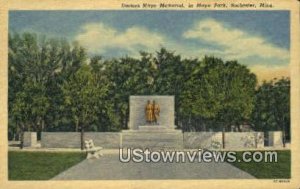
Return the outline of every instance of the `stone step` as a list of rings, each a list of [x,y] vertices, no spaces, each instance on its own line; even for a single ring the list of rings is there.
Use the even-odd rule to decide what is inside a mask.
[[[173,133],[178,134],[183,132],[181,130],[167,129],[165,130],[122,130],[122,133],[127,133],[125,134],[130,133],[171,133],[175,134]]]
[[[132,148],[147,149],[183,149],[182,144],[178,143],[155,143],[151,142],[153,143],[142,143],[138,144],[134,143],[126,143],[122,145],[122,148],[130,148],[134,149]]]
[[[144,139],[161,139],[174,138],[178,137],[183,138],[183,134],[181,132],[177,132],[155,133],[139,132],[125,132],[127,133],[122,133],[122,138],[131,137],[131,138]]]
[[[122,144],[122,147],[125,148],[132,148],[149,149],[183,149],[182,144],[178,142],[176,143],[157,142],[156,143],[152,142],[136,143],[127,143],[129,142]]]
[[[162,148],[162,149],[166,148],[170,148],[179,149],[183,148],[183,137],[182,133],[175,132],[167,133],[147,133],[139,132],[133,133],[127,132],[129,133],[123,133],[122,136],[122,147],[131,148]]]
[[[174,130],[173,128],[175,127],[170,127],[158,125],[146,125],[144,126],[138,126],[138,130],[144,131],[143,130],[149,131],[154,130]]]
[[[171,126],[155,125],[145,125],[141,126],[137,126],[139,127],[137,129],[123,130],[122,129],[122,133],[134,133],[138,132],[151,133],[182,133],[182,131],[180,130],[175,129],[175,126],[169,127]]]

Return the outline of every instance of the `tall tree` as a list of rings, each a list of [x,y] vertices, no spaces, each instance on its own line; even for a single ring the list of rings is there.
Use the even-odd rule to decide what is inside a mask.
[[[15,120],[15,123],[19,125],[21,132],[21,139],[24,131],[25,130],[37,129],[44,121],[45,116],[49,108],[49,99],[46,93],[46,88],[45,84],[47,80],[48,66],[47,58],[45,57],[46,47],[45,45],[40,46],[36,35],[26,33],[21,36],[17,35],[13,36],[9,36],[9,85],[9,110],[12,114],[10,120]],[[21,142],[21,149],[22,147],[22,141]]]
[[[266,81],[261,84],[258,88],[256,92],[255,104],[255,108],[252,114],[252,121],[253,125],[256,130],[262,131],[283,130],[283,141],[285,145],[286,138],[290,138],[290,78],[282,78],[280,79],[274,79],[270,81]]]
[[[45,131],[47,125],[51,126],[51,127],[60,125],[64,119],[63,107],[62,94],[60,87],[63,81],[79,69],[83,61],[82,56],[85,52],[83,48],[76,44],[71,47],[68,42],[62,39],[48,39],[44,37],[38,38],[35,34],[27,33],[21,34],[23,35],[15,34],[9,35],[9,116],[12,124],[9,126],[15,125],[20,128],[21,131],[26,130]],[[25,118],[23,115],[22,121],[20,116],[18,118],[14,115],[19,115],[16,111],[24,112],[26,110],[29,117]],[[18,105],[18,103],[26,103],[22,106]],[[22,98],[27,100],[21,102]],[[21,107],[25,108],[23,111]]]
[[[213,120],[215,125],[221,124],[225,129],[232,125],[238,126],[241,122],[249,120],[251,113],[253,109],[254,95],[256,83],[256,77],[246,67],[239,64],[235,61],[228,62],[224,62],[220,59],[212,57],[205,57],[202,61],[195,65],[195,67],[191,75],[189,80],[187,80],[183,93],[183,107],[189,113],[191,117],[199,117],[204,123],[206,119]]]
[[[63,92],[65,97],[65,103],[69,108],[71,112],[76,127],[80,126],[81,134],[81,149],[85,148],[84,147],[84,132],[89,126],[93,121],[97,120],[97,116],[101,107],[103,100],[108,93],[108,87],[107,83],[98,83],[93,76],[91,67],[87,65],[83,65],[75,74],[71,76],[69,80],[65,81],[62,87]]]

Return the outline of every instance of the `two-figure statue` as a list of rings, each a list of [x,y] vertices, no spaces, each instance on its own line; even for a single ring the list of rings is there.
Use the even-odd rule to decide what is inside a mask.
[[[153,99],[153,103],[149,102],[151,101],[149,99],[145,108],[146,122],[150,124],[158,124],[158,120],[160,112],[160,107]]]

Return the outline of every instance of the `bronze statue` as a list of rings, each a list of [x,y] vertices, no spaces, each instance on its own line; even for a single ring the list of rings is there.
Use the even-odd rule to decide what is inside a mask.
[[[150,124],[154,124],[152,123],[158,124],[158,120],[160,111],[160,108],[158,104],[157,105],[153,99],[153,104],[152,102],[151,104],[149,99],[145,108],[145,112],[146,122]]]
[[[154,99],[153,101],[153,105],[152,103],[153,107],[153,113],[154,121],[152,121],[156,124],[158,124],[158,121],[160,112],[160,108],[159,104],[155,103]]]
[[[153,107],[151,103],[150,104],[150,100],[148,100],[145,110],[146,120],[147,123],[152,123],[154,119],[153,118]]]

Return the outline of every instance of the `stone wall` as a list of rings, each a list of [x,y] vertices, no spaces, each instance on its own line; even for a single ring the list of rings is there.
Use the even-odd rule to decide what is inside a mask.
[[[222,148],[222,132],[187,132],[183,133],[183,138],[184,148],[191,149],[218,149]]]
[[[37,145],[37,133],[35,132],[24,132],[24,138],[23,142],[24,140],[23,146],[26,147],[36,147]]]
[[[128,125],[129,129],[134,130],[138,129],[138,126],[147,125],[145,117],[145,107],[149,99],[152,102],[154,99],[156,103],[159,104],[160,108],[160,116],[158,121],[160,125],[172,128],[175,128],[175,122],[174,124],[175,116],[174,118],[175,105],[174,96],[130,96],[129,102],[130,108],[130,112],[129,119],[130,121]]]
[[[264,144],[263,132],[226,132],[225,135],[225,149],[241,149],[258,148],[262,148],[264,147],[263,143]]]
[[[95,145],[98,146],[100,146],[107,149],[111,149],[118,148],[120,147],[121,133],[113,132],[89,132],[85,133],[85,139],[91,139],[93,140]]]
[[[268,135],[268,144],[269,146],[278,147],[283,147],[282,134],[282,132],[280,131],[271,131],[273,132],[269,132]]]
[[[87,132],[84,134],[85,140],[92,139],[96,146],[100,146],[106,149],[115,149],[121,147],[140,147],[165,146],[169,148],[202,149],[221,149],[223,146],[222,132],[188,132],[182,133],[179,131],[174,131],[170,132],[168,131],[160,132],[156,131],[152,133],[142,132],[123,132],[119,133],[115,132]],[[247,149],[260,148],[264,148],[264,136],[262,132],[225,132],[225,149],[232,150]],[[43,132],[41,138],[41,146],[45,148],[80,148],[80,132]],[[274,143],[273,147],[279,147],[275,145],[281,145],[283,144],[277,141],[279,133],[272,133]]]
[[[262,132],[225,132],[225,149],[230,149],[235,150],[242,149],[263,148],[264,146],[264,136]],[[204,149],[221,149],[223,146],[222,132],[185,132],[183,135],[184,148],[191,149],[195,149],[199,148]]]
[[[183,149],[183,136],[181,131],[166,131],[154,132],[156,131],[148,132],[141,131],[139,132],[123,132],[122,135],[122,141],[121,146],[124,148],[139,148],[144,149],[148,148],[153,149]]]
[[[41,138],[41,146],[47,148],[80,148],[81,145],[80,140],[80,132],[43,132]],[[103,147],[108,149],[119,148],[120,144],[120,133],[114,132],[85,132],[84,135],[85,140],[93,139],[95,145]]]

